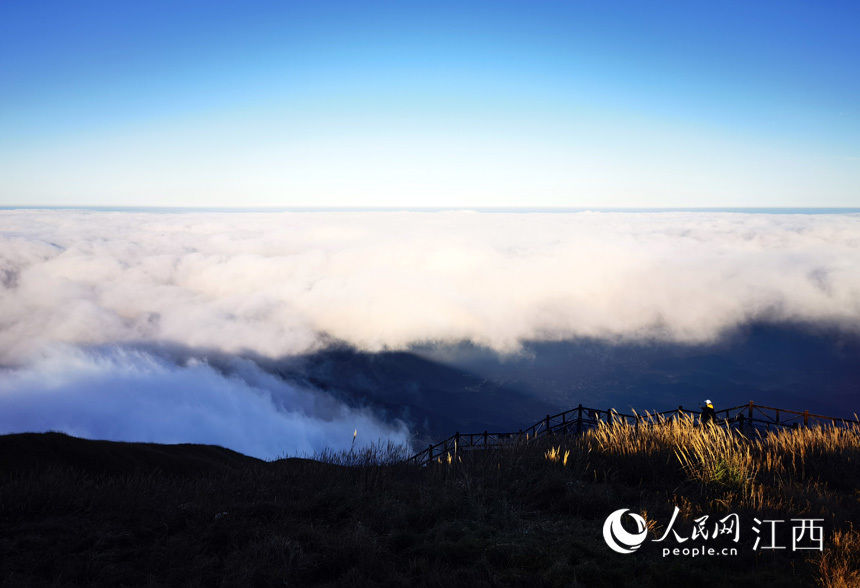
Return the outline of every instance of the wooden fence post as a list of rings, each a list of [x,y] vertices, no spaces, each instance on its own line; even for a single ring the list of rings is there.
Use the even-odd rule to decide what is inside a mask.
[[[583,408],[581,403],[580,403],[577,408],[578,412],[577,423],[577,433],[581,433],[582,431],[582,414]]]

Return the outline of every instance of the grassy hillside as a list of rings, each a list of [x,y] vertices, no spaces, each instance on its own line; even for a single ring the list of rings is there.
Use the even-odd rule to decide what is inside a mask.
[[[0,437],[0,577],[5,585],[293,585],[366,586],[370,585],[647,586],[813,586],[860,586],[860,534],[851,527],[860,514],[860,435],[856,430],[816,429],[780,432],[763,439],[747,439],[717,428],[704,430],[684,422],[635,428],[624,425],[605,425],[580,437],[541,439],[496,450],[454,454],[424,469],[395,463],[396,447],[355,454],[321,456],[321,461],[290,459],[264,463],[220,448],[189,445],[167,446],[86,441],[58,434]],[[607,514],[623,507],[644,515],[652,539],[661,536],[676,505],[682,510],[675,529],[690,528],[694,516],[739,513],[744,533],[736,557],[661,557],[660,544],[645,543],[635,554],[612,553],[603,541],[601,529]],[[825,518],[824,552],[753,551],[748,522],[755,518]]]

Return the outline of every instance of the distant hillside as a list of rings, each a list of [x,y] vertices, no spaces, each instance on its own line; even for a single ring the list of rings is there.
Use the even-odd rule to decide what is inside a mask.
[[[235,469],[264,462],[227,449],[213,445],[136,443],[90,440],[77,438],[61,433],[52,432],[41,434],[31,433],[4,435],[0,436],[0,470],[8,474],[44,469],[53,466],[73,468],[94,473],[108,473],[115,474],[157,470],[177,474],[187,474]]]
[[[384,415],[385,419],[400,418],[408,423],[417,443],[421,444],[449,435],[454,431],[513,430],[550,412],[557,412],[554,405],[516,387],[475,374],[460,366],[452,366],[409,352],[364,353],[347,348],[336,348],[291,360],[280,364],[259,360],[263,366],[286,378],[304,382],[330,393],[351,406],[372,406],[376,414]]]
[[[491,351],[466,344],[446,348],[437,346],[415,351],[423,357],[462,370],[485,379],[488,385],[505,385],[531,400],[553,405],[551,412],[565,410],[580,403],[601,408],[663,410],[681,405],[692,409],[709,397],[720,407],[742,404],[752,399],[767,405],[805,407],[823,414],[850,415],[859,411],[858,396],[860,389],[860,334],[850,330],[820,325],[753,323],[728,332],[719,340],[698,345],[690,345],[654,340],[607,341],[598,339],[582,339],[554,342],[526,342],[521,356],[501,357]]]

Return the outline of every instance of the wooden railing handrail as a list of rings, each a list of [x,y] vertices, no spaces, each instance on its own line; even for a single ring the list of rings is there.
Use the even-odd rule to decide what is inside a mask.
[[[552,415],[548,414],[529,427],[515,432],[502,432],[456,433],[434,444],[408,458],[407,462],[425,463],[434,459],[436,450],[448,451],[449,447],[455,449],[462,445],[464,439],[468,439],[468,448],[490,447],[490,437],[496,440],[516,436],[524,436],[530,440],[542,434],[549,434],[562,427],[567,434],[572,426],[577,434],[584,430],[582,424],[593,425],[604,415],[608,418],[632,419],[635,423],[646,422],[649,418],[684,414],[699,415],[701,411],[680,406],[675,409],[653,413],[646,412],[642,415],[621,413],[614,409],[599,409],[580,406]],[[717,415],[725,414],[724,420],[732,420],[741,418],[752,426],[759,425],[789,427],[799,424],[796,419],[802,416],[804,425],[808,424],[809,419],[826,420],[836,423],[860,423],[858,418],[851,419],[824,416],[811,413],[762,405],[751,402],[715,411]],[[776,412],[774,420],[753,417],[755,409],[763,415],[763,410],[771,410]],[[794,415],[789,419],[780,421],[780,414]],[[733,411],[741,411],[733,417],[729,414]],[[576,415],[574,419],[567,420],[567,415]],[[480,442],[475,443],[476,437]]]

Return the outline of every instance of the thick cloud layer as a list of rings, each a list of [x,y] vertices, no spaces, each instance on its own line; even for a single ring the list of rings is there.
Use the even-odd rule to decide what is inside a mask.
[[[708,342],[734,326],[754,321],[824,322],[857,331],[860,324],[860,215],[780,215],[712,213],[617,213],[515,214],[458,212],[162,213],[67,211],[0,211],[0,367],[0,431],[56,429],[88,436],[163,441],[205,441],[268,457],[350,442],[353,428],[368,431],[362,438],[406,438],[403,427],[385,425],[368,413],[348,409],[320,391],[294,388],[258,369],[247,357],[281,358],[318,349],[339,340],[364,350],[401,349],[416,343],[470,341],[503,352],[516,351],[524,340],[556,340],[584,336],[608,339]],[[202,364],[142,351],[150,344],[231,355],[238,359],[227,373]]]
[[[553,339],[582,335],[604,337],[653,337],[683,341],[707,341],[732,325],[758,319],[832,321],[854,327],[860,317],[860,215],[780,215],[709,213],[654,213],[496,214],[457,212],[431,213],[189,213],[167,214],[9,211],[1,214],[0,269],[0,363],[19,363],[46,342],[105,343],[128,341],[165,341],[232,352],[247,350],[274,357],[314,350],[330,337],[365,349],[400,348],[421,340],[469,340],[501,350],[514,350],[522,339]]]

